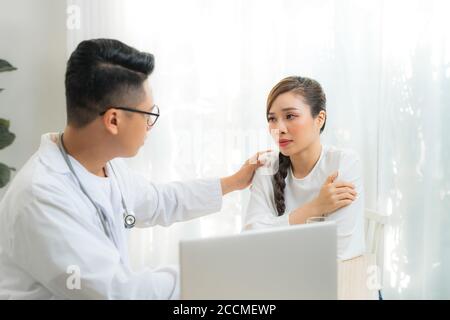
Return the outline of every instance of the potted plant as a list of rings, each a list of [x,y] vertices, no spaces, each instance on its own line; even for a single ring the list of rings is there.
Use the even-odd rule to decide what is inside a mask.
[[[15,134],[9,131],[10,124],[9,120],[4,119],[0,118],[0,150],[3,149],[12,144],[15,139]],[[11,172],[15,170],[15,169],[8,166],[0,162],[0,188],[3,188],[10,181],[11,177]],[[0,59],[0,72],[4,72],[16,70],[11,64],[4,60]],[[0,92],[4,90],[0,87]]]

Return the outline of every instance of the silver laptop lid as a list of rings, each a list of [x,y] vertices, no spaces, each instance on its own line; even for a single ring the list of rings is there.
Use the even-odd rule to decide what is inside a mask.
[[[247,231],[238,235],[204,239],[180,241],[181,283],[181,299],[337,299],[337,257],[336,226],[334,222],[317,223],[269,229],[258,231]]]

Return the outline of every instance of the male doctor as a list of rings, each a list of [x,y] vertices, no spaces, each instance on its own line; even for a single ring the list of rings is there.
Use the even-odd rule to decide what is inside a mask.
[[[127,249],[127,230],[133,227],[167,226],[178,221],[184,221],[219,211],[222,203],[222,196],[232,191],[245,188],[250,184],[255,171],[261,164],[248,161],[234,175],[220,179],[206,179],[157,185],[130,171],[118,157],[133,157],[143,144],[148,131],[156,124],[160,110],[154,104],[148,78],[154,67],[154,59],[151,54],[138,51],[116,40],[98,39],[81,42],[68,60],[65,82],[67,115],[67,126],[62,134],[50,133],[42,136],[39,149],[18,173],[0,204],[0,299],[162,299],[179,298],[178,270],[167,268],[137,272],[131,271]],[[78,284],[68,280],[75,274],[80,276]]]

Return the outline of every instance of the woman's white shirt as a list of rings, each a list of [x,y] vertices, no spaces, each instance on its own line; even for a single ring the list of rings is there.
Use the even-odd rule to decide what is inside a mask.
[[[345,260],[361,255],[365,251],[364,228],[364,193],[360,159],[352,150],[340,149],[330,146],[323,146],[320,157],[311,171],[306,177],[299,179],[294,176],[290,167],[286,178],[285,197],[286,211],[282,216],[278,216],[274,198],[273,176],[278,169],[278,153],[269,153],[266,157],[266,166],[258,169],[252,182],[250,198],[243,223],[244,230],[283,226],[289,226],[289,213],[315,198],[326,180],[333,172],[338,171],[337,181],[342,181],[354,183],[357,194],[356,200],[348,206],[340,209],[328,216],[328,220],[335,221],[337,226],[338,259]]]

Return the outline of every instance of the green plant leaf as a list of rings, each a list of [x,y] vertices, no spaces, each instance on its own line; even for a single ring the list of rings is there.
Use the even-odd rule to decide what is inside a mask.
[[[9,121],[4,119],[0,119],[0,150],[12,144],[15,139],[15,134],[10,132],[9,129]]]
[[[2,163],[0,163],[0,188],[2,188],[7,185],[11,178],[11,168]]]
[[[6,119],[0,118],[0,127],[6,127],[8,130],[10,126],[10,121]]]
[[[0,72],[13,71],[18,69],[16,68],[10,64],[10,63],[5,60],[0,59]]]

